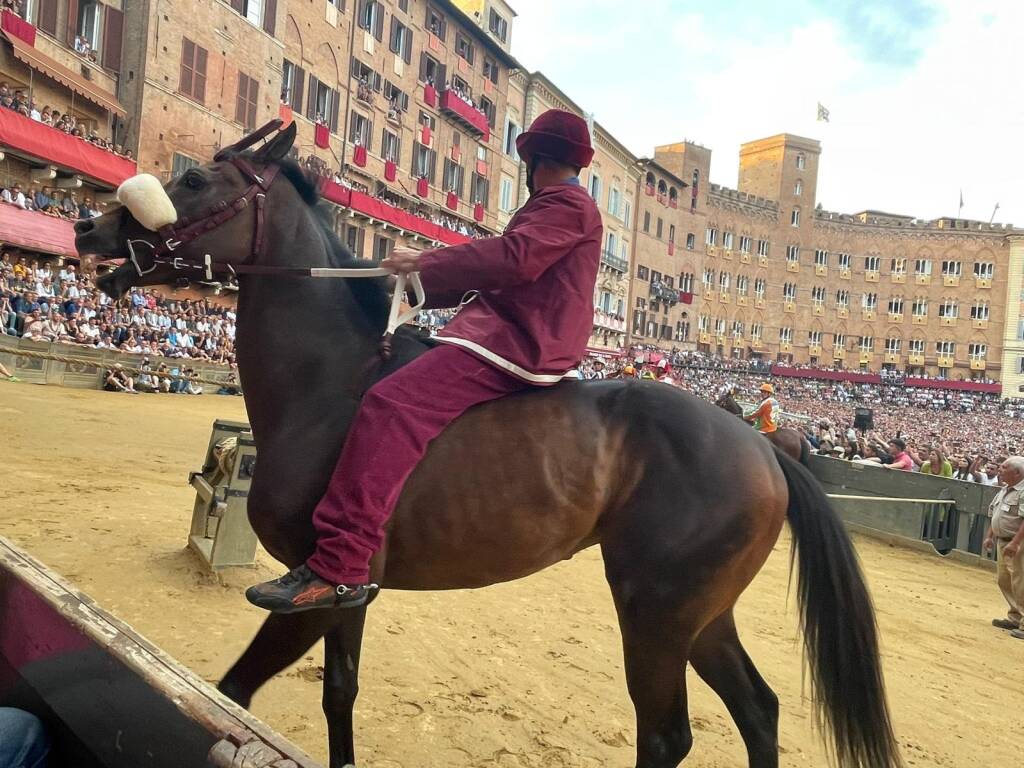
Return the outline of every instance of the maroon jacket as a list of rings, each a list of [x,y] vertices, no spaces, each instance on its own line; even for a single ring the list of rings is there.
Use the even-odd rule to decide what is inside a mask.
[[[582,360],[593,326],[594,292],[599,266],[603,231],[600,213],[587,191],[577,184],[565,183],[544,188],[533,195],[513,218],[502,236],[423,253],[419,265],[428,308],[455,307],[469,291],[478,293],[438,335],[438,340],[465,348],[482,359],[533,384],[548,385],[558,382]]]

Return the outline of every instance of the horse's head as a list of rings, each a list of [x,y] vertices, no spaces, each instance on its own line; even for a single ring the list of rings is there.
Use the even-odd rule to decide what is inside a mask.
[[[230,276],[233,265],[250,264],[259,257],[265,238],[264,205],[281,160],[287,156],[296,137],[293,123],[255,151],[244,150],[280,126],[277,121],[217,154],[212,163],[192,168],[163,187],[153,176],[140,175],[126,181],[117,191],[121,207],[96,218],[76,222],[76,247],[80,254],[93,254],[102,259],[125,259],[125,263],[96,281],[99,288],[117,298],[134,286],[164,284],[190,277]],[[291,184],[279,184],[274,189],[289,187],[298,202],[299,198]]]

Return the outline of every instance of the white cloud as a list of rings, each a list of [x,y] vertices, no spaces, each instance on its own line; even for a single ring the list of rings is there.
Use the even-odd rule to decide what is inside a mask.
[[[734,187],[739,143],[786,131],[821,139],[823,148],[818,200],[827,208],[849,212],[873,207],[930,218],[955,214],[960,188],[964,187],[965,216],[987,220],[996,202],[1001,204],[996,220],[1024,223],[1024,162],[1015,145],[1024,133],[1024,109],[1018,97],[1024,75],[1018,30],[1024,28],[1024,4],[1011,0],[932,0],[939,13],[935,25],[912,33],[924,52],[908,65],[891,66],[838,20],[820,14],[803,23],[764,29],[762,34],[743,33],[721,19],[668,0],[644,0],[642,13],[622,15],[620,3],[607,0],[519,0],[513,50],[529,68],[541,70],[638,154],[648,154],[655,144],[690,138],[714,149],[712,181]],[[815,123],[815,106],[819,100],[831,110],[831,123]],[[884,14],[872,18],[879,24],[887,23]]]

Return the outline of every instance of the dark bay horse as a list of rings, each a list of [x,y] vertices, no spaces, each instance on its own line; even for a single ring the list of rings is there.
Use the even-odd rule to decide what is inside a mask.
[[[741,645],[732,613],[736,600],[763,565],[788,518],[799,564],[798,598],[815,705],[841,768],[889,768],[900,764],[886,703],[872,605],[849,538],[813,476],[743,425],[700,399],[652,381],[573,382],[517,395],[469,411],[440,436],[407,483],[390,523],[386,547],[374,560],[374,577],[387,589],[472,589],[523,577],[600,544],[622,634],[627,686],[637,714],[636,768],[673,768],[692,748],[686,689],[686,662],[722,697],[744,740],[752,767],[778,766],[778,700]],[[311,279],[300,276],[307,267],[366,267],[346,253],[317,214],[315,186],[286,157],[295,136],[293,125],[255,151],[235,146],[166,185],[180,222],[158,234],[145,229],[126,207],[76,224],[79,252],[133,260],[101,278],[102,290],[119,297],[132,286],[171,283],[188,264],[239,277],[237,356],[260,463],[249,494],[249,518],[268,552],[290,567],[304,561],[315,546],[310,514],[324,491],[368,376],[382,376],[426,349],[411,333],[395,336],[393,358],[381,367],[377,352],[389,300],[384,279]],[[332,768],[355,764],[352,725],[365,608],[270,616],[219,688],[243,707],[266,681],[302,656],[323,635],[326,641],[323,699]]]
[[[773,432],[763,434],[776,448],[805,466],[809,466],[810,450],[810,445],[805,436],[797,429],[782,427]],[[731,391],[727,391],[720,395],[715,402],[716,406],[739,417],[743,417],[743,409],[735,399]]]

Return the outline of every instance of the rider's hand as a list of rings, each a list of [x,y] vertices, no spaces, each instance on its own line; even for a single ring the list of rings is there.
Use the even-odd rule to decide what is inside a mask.
[[[390,256],[386,258],[381,262],[380,266],[396,274],[401,274],[406,275],[417,271],[420,252],[409,248],[399,247],[393,250]]]

